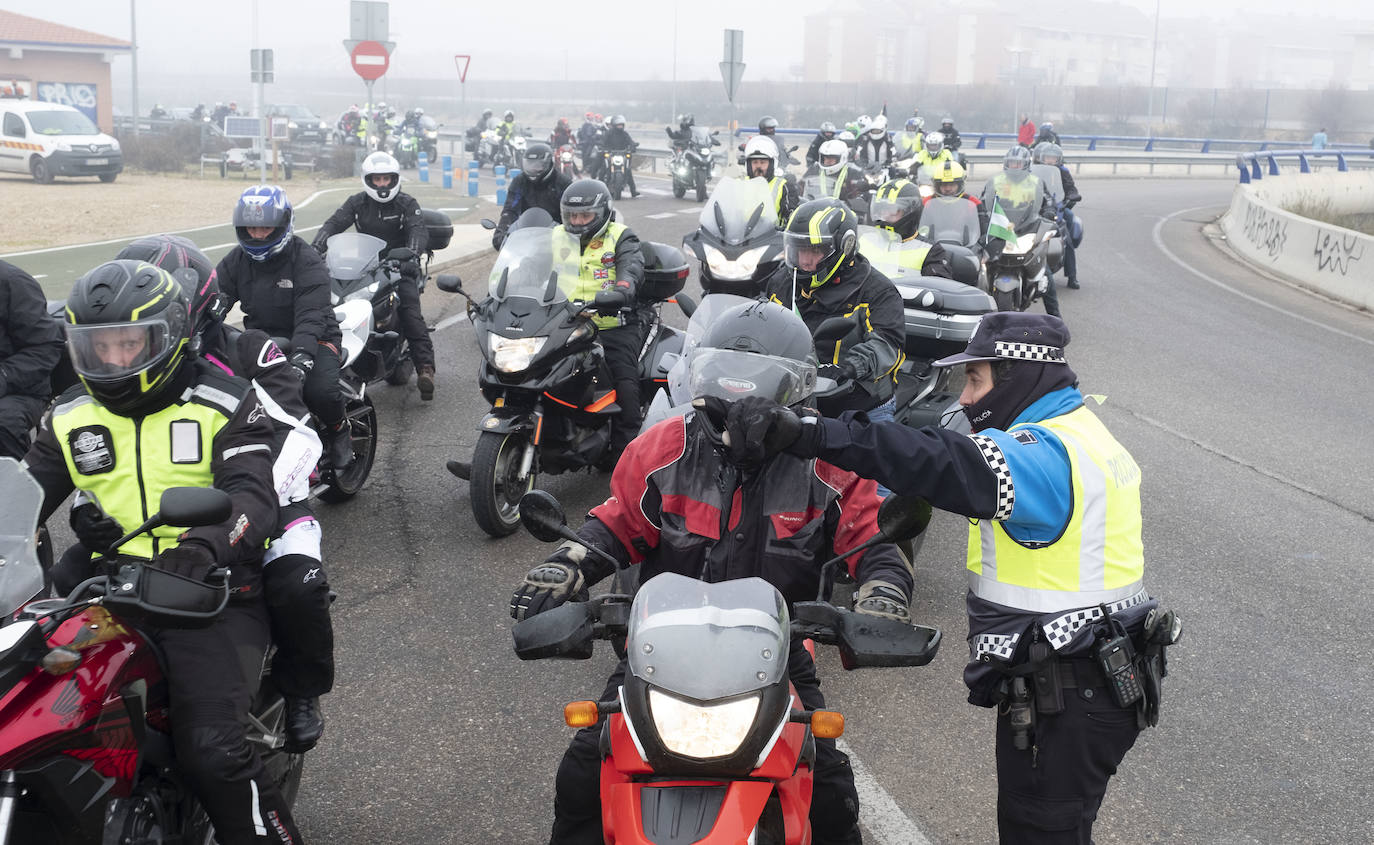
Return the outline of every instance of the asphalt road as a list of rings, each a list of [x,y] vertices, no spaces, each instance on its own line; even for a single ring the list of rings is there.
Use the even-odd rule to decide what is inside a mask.
[[[1256,274],[1219,250],[1204,227],[1230,202],[1231,180],[1081,180],[1088,237],[1079,254],[1083,290],[1060,293],[1073,338],[1067,354],[1086,392],[1107,396],[1098,414],[1143,467],[1148,588],[1183,615],[1185,640],[1172,651],[1161,725],[1144,733],[1112,782],[1094,835],[1098,844],[1368,842],[1374,682],[1363,670],[1374,541],[1374,463],[1369,420],[1374,417],[1374,320]],[[427,318],[446,326],[435,335],[441,379],[435,402],[422,404],[411,387],[375,391],[383,439],[369,486],[349,504],[321,507],[330,582],[340,595],[335,611],[339,673],[335,691],[325,699],[326,737],[308,759],[296,815],[311,842],[526,843],[547,840],[555,768],[571,733],[560,721],[564,702],[597,695],[615,660],[608,650],[583,663],[522,663],[512,655],[507,604],[512,587],[549,549],[523,534],[491,541],[472,522],[467,487],[444,471],[445,458],[470,456],[484,406],[475,388],[476,348],[457,299],[431,289],[426,295]],[[848,717],[846,740],[864,772],[866,841],[884,843],[983,843],[996,841],[992,713],[964,701],[964,520],[939,513],[917,563],[916,618],[947,633],[941,655],[924,669],[843,671],[833,653],[821,652],[821,675],[830,704]],[[646,196],[619,204],[623,219],[645,239],[675,243],[695,226],[697,205],[667,196],[666,184],[645,178]],[[546,480],[574,518],[606,496],[606,475],[576,474]],[[484,254],[460,268],[470,289],[479,289],[493,257]]]

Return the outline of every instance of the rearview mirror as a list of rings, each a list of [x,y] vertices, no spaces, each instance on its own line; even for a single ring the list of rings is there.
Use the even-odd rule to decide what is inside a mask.
[[[387,260],[403,262],[412,260],[415,256],[414,252],[406,247],[399,247],[389,251],[386,256]]]
[[[462,283],[459,275],[452,273],[438,274],[435,280],[437,287],[441,290],[452,293],[457,293],[462,291]]]
[[[857,325],[850,319],[842,317],[831,317],[822,322],[814,332],[813,339],[815,343],[831,343],[842,340],[852,333]]]
[[[183,527],[195,527],[213,525],[223,522],[229,518],[232,512],[232,501],[227,493],[219,489],[200,487],[175,487],[164,490],[160,499],[158,517],[163,525]]]
[[[519,515],[522,524],[531,535],[542,542],[553,542],[564,538],[569,531],[565,513],[557,499],[550,493],[541,489],[535,489],[524,493],[519,502]]]
[[[878,528],[890,542],[899,542],[913,538],[925,531],[932,517],[932,507],[924,498],[895,495],[890,495],[881,503],[877,517]]]
[[[480,225],[487,230],[494,230],[497,228],[497,224],[493,221],[483,217],[480,221]]]

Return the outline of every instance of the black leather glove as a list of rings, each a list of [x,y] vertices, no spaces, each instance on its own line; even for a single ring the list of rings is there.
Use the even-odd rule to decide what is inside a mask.
[[[854,609],[857,613],[893,620],[909,624],[911,620],[908,602],[900,589],[886,582],[879,580],[869,580],[861,586],[855,600]]]
[[[498,228],[493,231],[492,242],[493,249],[497,250],[499,252],[507,236],[506,230],[502,228]]]
[[[546,561],[531,569],[520,586],[513,593],[510,604],[510,615],[517,620],[522,620],[556,608],[585,591],[586,581],[579,567],[574,564],[551,561]]]
[[[210,549],[200,542],[188,541],[161,553],[158,558],[159,565],[164,570],[192,580],[204,581],[215,565],[215,559]]]
[[[593,304],[595,310],[603,314],[613,314],[630,305],[630,298],[627,289],[616,287],[599,291],[595,297]]]
[[[801,422],[796,413],[772,400],[750,396],[731,403],[726,402],[718,397],[704,397],[695,402],[722,430],[727,460],[739,466],[755,466],[760,465],[795,442],[801,434]]]
[[[845,362],[838,365],[824,365],[818,368],[818,376],[829,378],[838,382],[851,381],[857,379],[857,371],[853,364],[848,362]]]
[[[296,351],[291,354],[289,358],[289,362],[298,372],[301,379],[304,380],[313,368],[314,364],[314,360],[313,356],[303,351]]]
[[[89,550],[102,554],[108,552],[113,544],[124,536],[125,532],[116,520],[104,514],[97,505],[91,502],[86,502],[72,509],[70,516],[71,527],[80,542]]]
[[[421,272],[421,265],[418,259],[412,259],[400,264],[400,271],[403,276],[409,279],[417,279]]]
[[[327,254],[327,239],[323,239],[312,244],[313,247],[322,258]]]

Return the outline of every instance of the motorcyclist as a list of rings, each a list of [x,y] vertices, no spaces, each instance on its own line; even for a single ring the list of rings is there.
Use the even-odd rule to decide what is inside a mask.
[[[64,342],[61,324],[48,315],[46,298],[37,280],[15,265],[0,261],[0,456],[20,459],[30,447],[30,432],[37,424],[52,394],[52,372],[61,360]]]
[[[921,275],[954,279],[947,252],[940,244],[918,239],[916,235],[924,205],[918,186],[910,180],[903,178],[884,183],[875,193],[870,206],[870,215],[875,228],[895,233],[908,247],[900,250],[897,265],[903,269],[917,270]],[[885,269],[865,247],[861,237],[860,248],[871,261],[879,264],[880,269]]]
[[[639,387],[639,352],[644,340],[646,324],[639,313],[636,293],[643,276],[644,261],[638,237],[626,225],[616,222],[609,189],[600,180],[582,179],[574,182],[564,191],[560,205],[562,223],[555,230],[555,245],[561,238],[572,237],[581,256],[577,289],[565,292],[570,301],[594,302],[602,315],[595,318],[599,339],[612,378],[621,412],[612,422],[611,445],[608,464],[613,463],[637,433],[642,420]]]
[[[174,235],[158,235],[137,239],[121,250],[116,259],[142,260],[174,274],[190,304],[193,340],[199,340],[199,355],[218,367],[251,382],[273,426],[273,480],[280,515],[262,562],[263,589],[275,647],[271,679],[286,701],[286,728],[292,751],[303,752],[314,746],[324,731],[318,698],[331,690],[334,676],[333,643],[329,584],[322,563],[321,530],[310,503],[310,473],[323,451],[318,435],[308,424],[308,412],[301,397],[299,378],[271,337],[256,329],[233,334],[223,326],[223,298],[210,261],[189,239]],[[104,552],[107,545],[122,536],[124,528],[103,513],[93,501],[73,507],[71,525],[86,551]]]
[[[1046,143],[1051,143],[1057,145],[1061,143],[1059,137],[1055,131],[1052,121],[1045,121],[1040,125],[1038,134],[1035,139],[1035,145]]]
[[[691,137],[691,130],[694,125],[694,116],[688,112],[677,116],[678,129],[674,130],[670,127],[665,127],[665,132],[670,140],[671,147],[676,150],[684,149],[689,145]]]
[[[550,136],[549,145],[555,150],[565,145],[572,145],[574,142],[574,137],[567,118],[559,118],[553,131]]]
[[[352,137],[365,135],[362,115],[357,105],[351,105],[339,118],[337,126],[341,139],[347,140]]]
[[[359,232],[386,240],[386,251],[404,247],[412,251],[414,257],[400,266],[404,278],[397,286],[399,324],[407,342],[416,371],[416,384],[422,400],[432,400],[435,387],[435,359],[432,342],[422,314],[419,296],[420,259],[428,248],[428,233],[418,201],[400,189],[400,168],[394,157],[384,152],[374,152],[365,159],[362,166],[363,191],[350,196],[322,225],[312,244],[322,256],[327,248],[328,238],[351,227]]]
[[[895,144],[895,158],[900,159],[914,158],[923,148],[923,135],[919,118],[914,117],[907,119],[903,132],[897,136]]]
[[[554,152],[550,146],[539,141],[526,147],[521,164],[521,171],[511,182],[503,209],[492,239],[493,248],[499,251],[511,225],[526,211],[532,208],[543,208],[556,221],[561,222],[561,203],[563,195],[573,180],[554,166]]]
[[[468,136],[479,137],[484,132],[493,127],[490,124],[493,117],[493,113],[491,109],[484,109],[476,123],[467,132]]]
[[[1021,224],[1015,227],[1018,233],[1027,231],[1036,216],[1053,221],[1055,217],[1055,209],[1042,181],[1031,172],[1032,152],[1016,144],[1004,154],[1003,170],[990,178],[984,187],[981,198],[991,214],[995,202],[999,203],[1005,214],[1015,222],[1019,217]],[[1043,298],[1046,312],[1053,316],[1061,316],[1055,281],[1051,273]]]
[[[1036,147],[1035,152],[1041,164],[1059,169],[1064,195],[1062,199],[1064,221],[1067,231],[1064,241],[1064,252],[1063,267],[1067,281],[1065,286],[1071,289],[1080,289],[1077,273],[1076,250],[1072,234],[1076,223],[1073,209],[1082,199],[1069,168],[1064,164],[1062,148],[1056,143],[1047,142]]]
[[[817,186],[816,196],[833,198],[845,202],[863,195],[867,190],[867,183],[859,167],[850,162],[850,149],[845,142],[837,138],[820,145],[819,172],[815,177]]]
[[[218,488],[233,502],[229,518],[219,524],[188,529],[164,525],[123,544],[119,552],[193,581],[205,581],[216,567],[227,567],[232,599],[209,627],[185,629],[140,628],[156,646],[168,680],[172,742],[178,769],[214,824],[216,840],[224,844],[302,842],[288,805],[246,735],[244,719],[260,683],[259,666],[270,645],[270,628],[262,594],[262,548],[278,521],[271,462],[272,426],[250,383],[227,375],[193,354],[189,302],[180,283],[165,269],[125,259],[102,264],[78,279],[66,303],[68,346],[80,383],[56,399],[23,463],[44,490],[40,518],[45,522],[75,489],[99,505],[119,526],[140,527],[167,488],[186,485]]]
[[[1005,241],[988,238],[989,210],[980,199],[965,192],[966,170],[956,161],[946,160],[935,168],[932,175],[934,195],[925,199],[927,207],[933,202],[949,202],[961,200],[972,204],[976,211],[979,224],[978,250],[989,256],[999,255]]]
[[[639,193],[635,183],[633,171],[633,152],[639,145],[631,139],[625,128],[626,124],[626,119],[624,115],[617,114],[610,119],[610,127],[602,143],[603,148],[607,150],[628,150],[625,171],[626,181],[631,193],[631,197],[638,197]]]
[[[597,171],[596,148],[603,131],[600,124],[600,117],[592,112],[586,112],[583,125],[579,129],[577,137],[583,168],[593,178]]]
[[[887,130],[887,115],[879,115],[870,125],[869,129],[858,141],[858,163],[867,169],[884,168],[892,162],[894,149],[893,142]]]
[[[780,222],[786,220],[800,203],[799,193],[795,185],[788,179],[777,172],[778,150],[772,139],[764,136],[754,136],[746,145],[745,154],[746,178],[762,178],[768,183],[770,194],[774,199],[777,218]]]
[[[943,137],[943,142],[945,147],[957,154],[960,148],[962,142],[958,131],[955,127],[953,122],[952,117],[946,116],[942,118],[940,130],[939,130]]]
[[[818,133],[812,141],[805,156],[806,165],[809,169],[817,166],[820,158],[820,148],[825,142],[835,139],[838,130],[834,123],[826,121],[821,123]]]
[[[211,121],[223,131],[223,118],[230,114],[229,107],[221,102],[216,102],[211,114]]]
[[[931,132],[924,135],[923,148],[917,155],[911,171],[913,177],[919,175],[919,170],[924,167],[933,172],[941,161],[954,160],[954,155],[946,146],[943,132]]]
[[[756,302],[727,309],[711,326],[689,360],[689,380],[700,409],[659,423],[631,444],[611,477],[611,497],[594,509],[577,533],[585,544],[604,550],[623,564],[640,564],[639,581],[670,571],[710,582],[754,576],[770,581],[788,602],[814,600],[819,584],[819,566],[833,554],[851,549],[877,534],[875,485],[823,464],[780,454],[764,462],[733,462],[720,430],[731,403],[750,394],[789,404],[804,402],[812,392],[817,372],[810,334],[795,314],[777,304]],[[558,768],[551,842],[560,845],[603,843],[598,780],[601,726],[577,732]],[[849,761],[831,739],[817,739],[810,818],[816,844],[859,843],[858,798]],[[570,543],[531,570],[511,598],[512,617],[525,619],[558,606],[610,574],[609,566]],[[846,563],[858,584],[856,612],[908,622],[912,575],[896,547],[882,542]],[[805,709],[824,707],[813,660],[796,637],[789,655],[789,676]],[[601,700],[614,700],[626,671],[623,661],[611,676]],[[704,512],[734,514],[730,531],[718,531],[715,517],[697,519]]]
[[[165,108],[159,103],[154,105],[150,111],[149,117],[152,119],[164,119],[169,117],[169,115]]]
[[[829,360],[822,361],[821,374],[853,385],[849,394],[834,404],[844,410],[863,410],[876,419],[890,419],[895,409],[896,372],[905,359],[905,321],[903,301],[892,282],[858,251],[858,216],[848,205],[833,199],[817,199],[801,204],[788,221],[784,233],[784,261],[764,285],[767,298],[799,313],[812,333],[829,317],[848,317],[867,329],[863,340],[841,345]]]
[[[207,115],[206,106],[202,103],[200,103],[192,110],[190,118],[193,121],[198,122],[202,122]]]
[[[506,110],[501,123],[496,128],[499,137],[502,142],[508,142],[513,138],[517,131],[515,120],[515,113],[511,110]]]
[[[351,433],[345,414],[345,403],[339,380],[341,333],[331,305],[331,279],[319,254],[293,232],[293,212],[286,194],[279,186],[256,186],[244,190],[232,215],[238,243],[217,265],[216,274],[227,308],[241,304],[245,327],[290,340],[289,361],[301,374],[304,401],[326,430],[326,453],[334,467],[341,469],[353,461]]]

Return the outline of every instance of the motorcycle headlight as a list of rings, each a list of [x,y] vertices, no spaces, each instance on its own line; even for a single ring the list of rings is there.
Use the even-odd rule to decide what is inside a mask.
[[[724,757],[736,752],[745,740],[757,714],[761,699],[759,694],[723,703],[703,705],[694,704],[651,688],[648,693],[649,706],[656,731],[665,748],[674,753],[697,759],[706,759]]]
[[[294,121],[288,121],[288,128],[292,130],[298,129],[298,124]]]
[[[619,166],[624,164],[624,157],[620,155],[612,156],[612,161],[613,165]]]
[[[753,277],[764,254],[768,249],[767,245],[746,251],[734,260],[730,260],[719,250],[708,244],[703,244],[709,269],[714,277],[721,280],[747,280]]]
[[[426,139],[437,139],[437,130],[427,130],[424,132]]]
[[[489,338],[489,348],[492,365],[501,372],[514,373],[526,370],[548,340],[547,336],[512,339],[493,334]]]
[[[377,292],[379,288],[379,281],[374,281],[370,285],[353,291],[344,297],[343,301],[365,300],[370,301]]]

